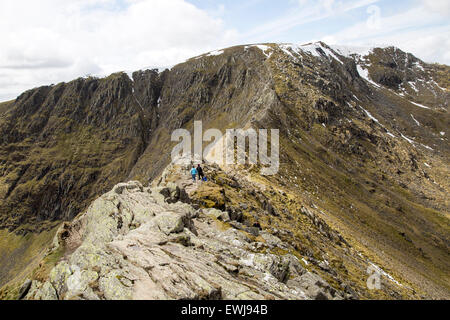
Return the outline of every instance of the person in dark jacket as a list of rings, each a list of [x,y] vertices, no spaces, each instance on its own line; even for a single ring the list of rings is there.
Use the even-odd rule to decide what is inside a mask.
[[[198,164],[197,169],[198,176],[200,181],[202,181],[204,176],[204,175],[203,169],[200,164]]]

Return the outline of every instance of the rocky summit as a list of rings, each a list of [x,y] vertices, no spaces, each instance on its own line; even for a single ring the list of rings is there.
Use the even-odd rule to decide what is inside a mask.
[[[450,66],[427,63],[397,48],[354,48],[317,43],[301,45],[272,43],[238,46],[207,53],[165,70],[143,70],[129,74],[122,72],[103,78],[90,77],[29,90],[14,101],[0,103],[0,299],[446,299],[450,298],[449,178],[448,114]],[[171,164],[171,133],[180,127],[192,132],[197,119],[203,122],[203,129],[259,128],[280,129],[280,169],[277,175],[261,176],[261,165],[219,165],[206,158],[203,164],[208,181],[193,183],[187,167]]]

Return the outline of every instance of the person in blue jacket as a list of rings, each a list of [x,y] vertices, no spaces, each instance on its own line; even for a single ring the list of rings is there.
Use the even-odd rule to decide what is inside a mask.
[[[193,181],[195,182],[196,180],[196,176],[198,173],[197,168],[196,170],[195,166],[192,166],[192,168],[190,172],[192,176]]]

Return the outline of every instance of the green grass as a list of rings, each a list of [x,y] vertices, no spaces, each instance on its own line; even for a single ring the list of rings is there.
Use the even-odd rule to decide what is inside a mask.
[[[11,298],[11,292],[16,292],[17,287],[21,285],[25,279],[31,277],[35,269],[39,267],[46,252],[52,242],[58,226],[55,226],[47,231],[37,234],[29,233],[25,236],[16,234],[5,230],[0,230],[0,285],[1,289],[0,297],[7,297]],[[56,259],[55,255],[51,255],[51,257],[47,258],[50,263],[52,259]],[[45,261],[43,265],[48,264]]]

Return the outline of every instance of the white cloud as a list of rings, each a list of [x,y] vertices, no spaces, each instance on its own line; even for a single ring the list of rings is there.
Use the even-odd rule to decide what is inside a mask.
[[[383,18],[382,14],[379,18],[379,28],[374,28],[371,24],[366,21],[362,21],[352,26],[321,38],[323,41],[330,44],[339,44],[365,46],[388,46],[393,45],[398,47],[403,50],[410,52],[427,62],[437,62],[450,64],[450,40],[448,36],[450,33],[450,25],[447,24],[441,25],[434,23],[442,18],[442,12],[439,13],[428,10],[425,7],[419,6],[404,12]]]
[[[148,66],[162,66],[174,64],[201,53],[227,45],[236,37],[236,31],[226,29],[222,21],[199,9],[183,0],[42,0],[38,1],[18,0],[1,0],[0,5],[0,37],[3,43],[0,53],[0,101],[13,98],[22,91],[35,86],[65,81],[88,74],[107,74],[121,70],[135,70]]]
[[[242,38],[255,42],[260,41],[269,37],[275,37],[295,27],[306,24],[323,20],[352,10],[370,5],[378,2],[380,0],[354,0],[348,1],[322,0],[317,1],[305,0],[298,0],[298,8],[279,18],[269,21],[258,26],[246,33],[242,34]]]
[[[450,64],[450,27],[447,19],[450,14],[450,0],[417,0],[403,12],[390,16],[384,16],[384,7],[375,0],[291,0],[286,4],[286,13],[273,19],[255,20],[252,12],[265,9],[262,0],[245,0],[237,4],[227,3],[227,7],[215,2],[208,11],[200,9],[185,0],[0,0],[0,35],[2,42],[0,53],[0,101],[12,99],[26,89],[40,85],[67,81],[86,74],[103,75],[122,70],[135,70],[150,66],[168,66],[208,51],[224,48],[233,44],[284,40],[290,37],[289,41],[296,42],[299,36],[306,40],[307,35],[292,32],[296,27],[314,23],[318,30],[327,22],[337,30],[321,39],[328,43],[350,45],[395,45],[416,55],[426,61]],[[236,22],[243,30],[239,33],[220,19],[232,16],[233,10],[248,11],[248,19]],[[357,8],[363,13],[358,24],[342,29],[346,21],[336,22],[355,13]]]
[[[427,9],[440,14],[444,16],[450,16],[450,1],[446,0],[422,0],[423,3]]]

